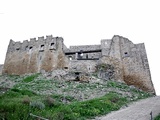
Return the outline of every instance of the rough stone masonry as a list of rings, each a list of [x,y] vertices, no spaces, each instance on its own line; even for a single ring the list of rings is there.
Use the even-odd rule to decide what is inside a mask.
[[[144,43],[137,44],[133,44],[130,40],[121,36],[116,35],[111,39],[103,39],[99,45],[91,45],[75,46],[71,46],[68,48],[64,45],[62,37],[54,37],[50,36],[46,36],[46,38],[42,37],[38,37],[38,41],[36,38],[31,38],[30,41],[26,40],[22,42],[16,42],[11,39],[9,43],[5,61],[2,72],[2,74],[13,74],[20,75],[30,73],[38,73],[42,71],[42,70],[47,72],[59,69],[64,69],[70,71],[81,71],[91,73],[95,71],[95,65],[102,63],[109,64],[114,66],[116,75],[114,80],[122,81],[130,85],[133,85],[141,89],[146,91],[155,93],[155,91],[151,79],[150,71],[146,52]]]

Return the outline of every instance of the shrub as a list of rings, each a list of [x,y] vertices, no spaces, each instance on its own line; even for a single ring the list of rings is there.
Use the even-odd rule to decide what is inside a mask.
[[[155,120],[160,120],[160,113],[158,116],[153,119]]]
[[[29,104],[31,101],[29,97],[27,96],[25,96],[22,101],[23,104]]]
[[[55,101],[54,100],[52,97],[47,97],[45,101],[48,106],[50,107],[54,106]]]
[[[34,101],[30,103],[30,106],[34,108],[40,109],[44,109],[45,108],[45,104],[39,101]]]

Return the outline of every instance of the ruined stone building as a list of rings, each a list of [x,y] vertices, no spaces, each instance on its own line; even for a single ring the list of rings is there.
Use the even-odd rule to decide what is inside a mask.
[[[99,45],[92,45],[74,46],[70,46],[68,49],[64,44],[62,37],[54,37],[50,36],[46,36],[46,38],[42,37],[38,37],[38,40],[35,38],[30,39],[30,41],[26,40],[22,42],[17,42],[10,40],[2,73],[5,74],[17,74],[19,75],[29,73],[38,73],[42,70],[48,71],[52,71],[58,69],[63,69],[71,71],[82,71],[86,72],[91,73],[95,71],[95,65],[102,63],[111,64],[115,69],[116,74],[115,79],[119,81],[123,81],[128,84],[138,86],[142,89],[150,92],[154,92],[154,88],[151,79],[150,71],[147,57],[144,43],[137,44],[133,44],[131,41],[126,38],[116,35],[111,39],[103,39]]]

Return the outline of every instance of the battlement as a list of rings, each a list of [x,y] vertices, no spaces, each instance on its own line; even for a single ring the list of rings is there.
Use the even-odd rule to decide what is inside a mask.
[[[40,37],[37,38],[39,39],[34,38],[30,38],[29,42],[28,40],[24,40],[23,42],[17,41],[19,42],[16,42],[11,39],[8,47],[8,51],[7,52],[22,51],[28,50],[29,49],[42,47],[46,45],[50,45],[51,47],[55,48],[56,46],[57,41],[60,41],[60,39],[63,43],[63,38],[61,37],[54,37],[51,35],[47,35],[46,38],[44,36]]]

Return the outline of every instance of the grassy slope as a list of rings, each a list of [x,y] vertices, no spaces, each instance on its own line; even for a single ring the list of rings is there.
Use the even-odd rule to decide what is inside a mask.
[[[112,81],[106,81],[102,82],[102,81],[90,83],[82,83],[71,81],[71,82],[52,80],[47,80],[41,77],[37,74],[26,77],[10,76],[6,77],[15,85],[11,89],[4,93],[0,95],[0,119],[14,120],[21,119],[25,120],[30,119],[36,119],[28,115],[31,113],[45,118],[57,120],[83,120],[97,116],[106,114],[112,111],[120,109],[123,106],[127,105],[127,103],[151,96],[150,94],[144,92],[132,87],[130,87],[125,84]],[[6,83],[2,82],[1,81],[0,88],[6,87]]]
[[[155,120],[160,120],[160,114],[155,118],[153,119]]]

